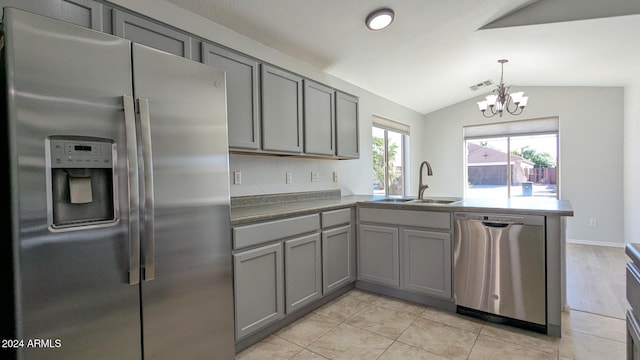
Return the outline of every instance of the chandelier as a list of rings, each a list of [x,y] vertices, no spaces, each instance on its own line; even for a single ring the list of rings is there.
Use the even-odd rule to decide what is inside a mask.
[[[525,92],[517,92],[510,94],[508,92],[510,86],[505,86],[503,82],[503,74],[504,64],[509,61],[505,59],[501,59],[497,61],[501,64],[501,75],[500,84],[494,89],[493,94],[486,96],[486,100],[477,103],[480,110],[485,117],[489,118],[498,115],[502,118],[504,110],[513,115],[520,115],[527,104],[528,98],[527,96],[523,96]]]

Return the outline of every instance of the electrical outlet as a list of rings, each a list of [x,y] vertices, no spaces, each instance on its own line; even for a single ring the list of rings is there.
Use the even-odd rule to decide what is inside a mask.
[[[597,225],[597,219],[595,218],[591,218],[589,221],[589,225],[592,227],[596,227]]]
[[[237,184],[241,184],[242,180],[241,172],[239,171],[234,171],[234,184],[239,185]]]
[[[338,182],[339,176],[338,178],[338,173],[339,172],[335,171],[333,173],[333,182]]]
[[[292,182],[292,173],[288,172],[286,174],[286,184],[291,184]]]
[[[318,182],[319,180],[319,173],[317,172],[311,172],[311,181],[314,182]]]

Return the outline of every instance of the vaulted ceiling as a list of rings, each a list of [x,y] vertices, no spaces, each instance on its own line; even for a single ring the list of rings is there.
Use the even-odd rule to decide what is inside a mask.
[[[207,18],[258,42],[308,63],[326,72],[421,113],[427,113],[464,100],[486,94],[492,87],[472,91],[469,86],[491,79],[496,84],[500,79],[500,66],[496,60],[504,58],[509,60],[504,69],[505,84],[517,86],[627,86],[633,82],[640,84],[640,0],[458,0],[436,1],[429,0],[363,1],[323,0],[167,0],[178,6]],[[380,31],[369,31],[364,24],[367,13],[381,7],[392,7],[396,15],[390,27]]]

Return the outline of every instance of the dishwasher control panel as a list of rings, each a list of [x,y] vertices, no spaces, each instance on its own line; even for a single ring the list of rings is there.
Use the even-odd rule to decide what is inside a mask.
[[[455,213],[454,218],[456,220],[472,220],[489,222],[496,223],[515,223],[535,225],[544,225],[545,216],[531,215],[500,214],[488,213],[467,213],[461,212],[459,213]]]

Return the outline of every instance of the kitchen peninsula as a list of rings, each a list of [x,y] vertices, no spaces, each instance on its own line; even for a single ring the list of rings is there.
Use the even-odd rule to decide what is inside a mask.
[[[424,200],[367,195],[340,196],[340,190],[325,191],[252,196],[232,198],[231,220],[233,229],[234,265],[236,296],[236,333],[237,351],[245,348],[355,287],[456,312],[452,289],[453,253],[451,244],[455,233],[454,214],[466,212],[544,217],[544,227],[546,270],[546,334],[560,337],[562,307],[566,302],[564,260],[564,217],[574,216],[570,201],[550,199],[485,199],[429,198]],[[262,304],[256,313],[255,302]],[[251,284],[241,284],[251,278]],[[258,290],[249,296],[250,289]],[[252,278],[259,271],[259,279]],[[262,259],[253,264],[251,259]],[[248,315],[242,309],[251,309]]]

